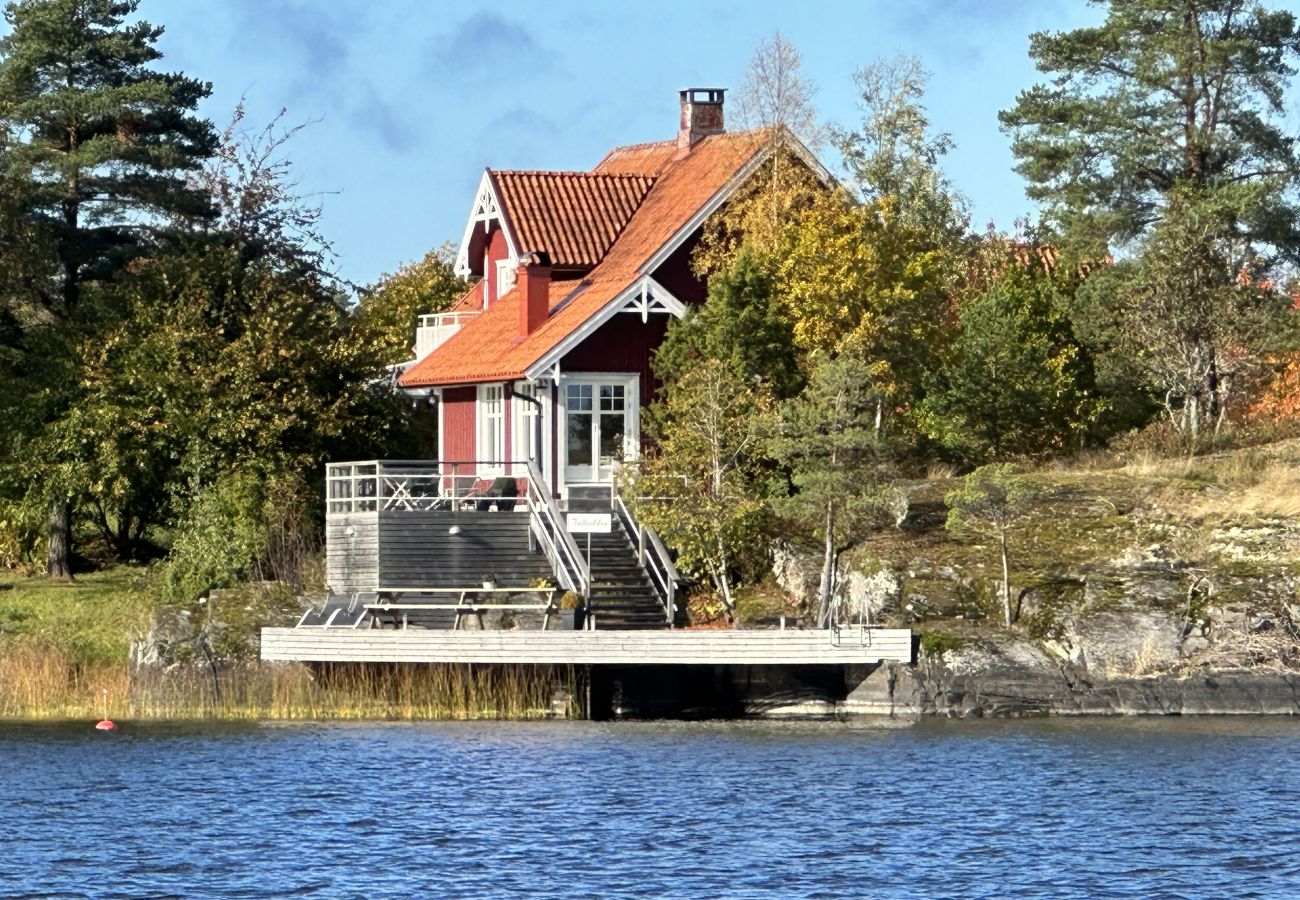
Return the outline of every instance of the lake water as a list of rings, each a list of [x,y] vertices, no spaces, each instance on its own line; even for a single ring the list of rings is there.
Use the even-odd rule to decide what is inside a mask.
[[[602,897],[1042,897],[1293,897],[1300,893],[1300,722],[1287,719],[923,722],[915,727],[875,728],[840,725],[527,723],[310,725],[124,725],[117,735],[96,734],[89,725],[0,725],[0,897]]]

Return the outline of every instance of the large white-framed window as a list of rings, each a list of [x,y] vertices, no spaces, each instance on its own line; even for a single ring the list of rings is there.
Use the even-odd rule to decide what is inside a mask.
[[[477,429],[476,456],[479,461],[478,470],[480,475],[501,475],[504,470],[503,462],[506,456],[505,437],[505,410],[504,389],[502,385],[479,385],[476,408]]]
[[[512,460],[518,463],[516,474],[525,475],[528,461],[536,461],[540,465],[537,454],[537,427],[539,412],[538,405],[523,398],[541,399],[542,393],[534,383],[523,382],[515,385],[514,392],[518,395],[511,402],[511,424]]]
[[[640,443],[639,401],[639,376],[632,373],[575,373],[561,375],[559,401],[563,415],[560,452],[564,484],[611,483],[616,467],[623,461],[638,458]]]

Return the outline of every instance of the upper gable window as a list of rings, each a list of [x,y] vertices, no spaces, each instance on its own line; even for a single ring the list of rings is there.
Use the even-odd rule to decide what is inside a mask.
[[[496,298],[502,297],[514,287],[516,279],[516,267],[509,259],[497,261],[496,266]]]

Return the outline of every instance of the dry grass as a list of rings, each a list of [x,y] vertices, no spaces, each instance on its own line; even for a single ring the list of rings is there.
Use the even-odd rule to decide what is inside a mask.
[[[1124,464],[1114,452],[1103,449],[1085,449],[1068,456],[1049,461],[1044,468],[1051,471],[1082,473],[1109,472],[1121,468]]]
[[[1300,516],[1300,466],[1281,463],[1273,463],[1260,468],[1248,482],[1244,479],[1231,487],[1236,488],[1228,493],[1206,499],[1195,505],[1190,511],[1194,516],[1217,515],[1241,515],[1268,518],[1282,518]]]
[[[1105,677],[1111,680],[1132,677],[1143,677],[1164,671],[1167,667],[1153,640],[1148,637],[1143,642],[1133,657],[1125,664],[1112,664],[1105,667]]]
[[[932,461],[927,464],[925,475],[926,480],[948,480],[956,477],[959,470],[958,467],[953,464],[940,461]]]
[[[566,667],[437,665],[339,666],[314,670],[302,664],[253,663],[224,669],[215,674],[203,667],[132,671],[125,665],[77,666],[59,651],[34,645],[11,647],[0,657],[0,719],[88,719],[106,716],[116,719],[524,719],[554,716],[553,702],[558,687],[571,699],[561,714],[576,717],[583,711],[574,706],[581,695],[575,670]]]

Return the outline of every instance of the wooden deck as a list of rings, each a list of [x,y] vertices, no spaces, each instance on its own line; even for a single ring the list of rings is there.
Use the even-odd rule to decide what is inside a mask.
[[[320,662],[592,664],[637,665],[812,665],[868,664],[886,661],[911,662],[912,638],[909,629],[868,629],[865,638],[860,631],[845,631],[836,643],[828,630],[747,630],[571,631],[518,631],[372,630],[267,628],[262,631],[262,659],[267,660]]]

